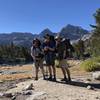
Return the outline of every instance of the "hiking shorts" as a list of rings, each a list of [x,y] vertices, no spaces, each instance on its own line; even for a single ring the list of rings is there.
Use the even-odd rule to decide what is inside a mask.
[[[52,53],[51,55],[45,55],[45,59],[47,67],[48,66],[52,66],[50,65],[54,66],[55,64],[55,57]]]
[[[43,68],[43,59],[39,60],[35,60],[34,63],[35,67],[37,68],[41,67],[39,68]]]
[[[59,60],[59,67],[68,67],[67,59],[61,59],[63,60]]]

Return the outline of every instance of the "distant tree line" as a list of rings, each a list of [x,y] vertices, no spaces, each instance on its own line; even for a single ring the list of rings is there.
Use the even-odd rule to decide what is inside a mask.
[[[22,46],[15,46],[13,43],[13,41],[11,44],[7,45],[1,45],[0,48],[0,61],[1,65],[3,63],[10,63],[15,62],[13,63],[17,62],[15,63],[22,62],[28,62],[32,60],[30,54],[30,49]]]
[[[73,44],[74,50],[75,48],[74,57],[78,59],[83,59],[85,54],[85,45],[84,41],[80,39],[77,43]]]

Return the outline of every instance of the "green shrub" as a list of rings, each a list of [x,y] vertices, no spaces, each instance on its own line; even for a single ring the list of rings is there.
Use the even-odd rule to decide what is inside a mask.
[[[84,60],[86,61],[82,62],[80,66],[81,66],[81,69],[82,67],[85,71],[89,72],[94,71],[100,69],[100,64],[99,64],[93,59],[87,59],[89,60]]]
[[[94,57],[93,60],[98,63],[100,63],[100,56],[98,57]]]

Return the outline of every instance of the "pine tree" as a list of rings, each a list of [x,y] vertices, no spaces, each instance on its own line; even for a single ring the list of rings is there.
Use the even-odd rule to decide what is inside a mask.
[[[83,59],[85,50],[84,41],[80,39],[78,42],[79,43],[74,44],[75,52],[75,53],[77,57],[77,58],[82,59]]]
[[[93,34],[90,41],[91,43],[91,49],[93,56],[98,56],[99,55],[100,57],[100,8],[99,8],[94,15],[96,21],[96,25],[91,25],[93,29]]]

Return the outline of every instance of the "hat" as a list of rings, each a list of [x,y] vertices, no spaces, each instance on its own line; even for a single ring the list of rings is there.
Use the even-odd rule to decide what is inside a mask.
[[[65,41],[66,39],[67,38],[63,38],[62,41]]]
[[[38,38],[34,38],[33,41],[33,45],[34,43],[34,42],[38,42],[39,41]]]
[[[62,40],[62,37],[58,35],[58,36],[55,37],[55,40],[60,39]]]

